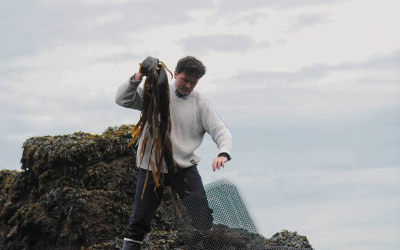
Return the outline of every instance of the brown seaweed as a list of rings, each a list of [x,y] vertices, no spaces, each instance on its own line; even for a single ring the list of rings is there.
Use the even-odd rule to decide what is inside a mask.
[[[163,184],[162,176],[163,162],[167,166],[169,181],[172,190],[175,194],[176,186],[174,176],[179,170],[173,158],[173,152],[171,140],[171,125],[169,105],[170,96],[169,95],[169,85],[166,70],[173,76],[164,63],[153,57],[147,57],[141,64],[139,72],[146,76],[143,91],[143,104],[139,122],[135,126],[132,133],[133,139],[137,144],[138,138],[143,137],[141,147],[139,150],[140,154],[140,158],[138,168],[142,164],[142,160],[146,150],[150,150],[150,155],[155,154],[155,163],[150,156],[148,165],[152,173],[156,188]],[[146,176],[145,184],[143,190],[143,194],[146,187],[148,176]],[[146,148],[149,142],[151,142],[150,148]]]

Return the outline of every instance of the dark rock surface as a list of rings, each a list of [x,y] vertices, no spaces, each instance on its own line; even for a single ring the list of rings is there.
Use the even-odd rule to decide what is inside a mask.
[[[1,170],[0,175],[0,249],[121,249],[123,232],[131,212],[135,189],[137,170],[135,160],[135,149],[127,146],[131,140],[129,129],[133,126],[122,126],[117,128],[109,128],[101,135],[93,135],[80,132],[69,135],[36,137],[26,140],[23,146],[22,171]],[[172,205],[167,193],[153,219],[153,229],[146,238],[143,249],[205,249],[204,242],[211,241],[221,249],[243,249],[234,247],[245,242],[247,249],[275,249],[267,246],[287,246],[299,248],[312,248],[305,237],[286,231],[277,234],[269,240],[260,235],[256,235],[218,225],[214,227],[212,234],[204,235],[192,230],[178,230],[170,211]]]

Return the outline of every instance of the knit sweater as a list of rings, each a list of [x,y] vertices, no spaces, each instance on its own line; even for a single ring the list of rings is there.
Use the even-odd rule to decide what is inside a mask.
[[[170,87],[170,107],[171,129],[171,139],[173,151],[173,157],[178,166],[182,168],[186,168],[196,164],[202,159],[193,152],[201,145],[205,132],[209,133],[219,149],[219,153],[225,152],[230,154],[232,143],[231,133],[208,101],[195,90],[186,98],[180,98],[171,90],[174,90],[174,81],[172,81]],[[135,82],[129,80],[120,86],[117,92],[115,100],[118,105],[128,108],[135,109],[141,111],[142,107],[143,89],[139,87],[140,81]],[[150,152],[146,149],[140,168],[149,169],[149,162]],[[140,148],[143,140],[143,134],[141,139],[140,137],[138,148]],[[163,166],[163,172],[168,172],[164,161]],[[137,161],[139,165],[140,156],[138,149],[137,156]],[[146,148],[150,148],[152,143],[150,140]],[[150,159],[155,160],[155,156],[153,154]]]

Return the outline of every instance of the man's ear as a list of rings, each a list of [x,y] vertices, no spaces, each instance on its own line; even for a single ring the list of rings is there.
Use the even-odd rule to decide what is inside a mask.
[[[178,74],[177,73],[176,69],[174,72],[174,78],[176,79]]]

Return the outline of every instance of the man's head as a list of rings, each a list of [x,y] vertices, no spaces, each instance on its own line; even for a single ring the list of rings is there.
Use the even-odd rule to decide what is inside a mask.
[[[180,95],[188,95],[192,92],[200,78],[206,73],[206,69],[202,62],[192,56],[188,56],[179,60],[175,69],[174,76],[176,80],[175,83],[175,87]]]
[[[179,74],[183,72],[186,76],[200,78],[205,74],[206,70],[206,69],[202,62],[192,56],[189,56],[182,58],[178,61],[175,71]]]

